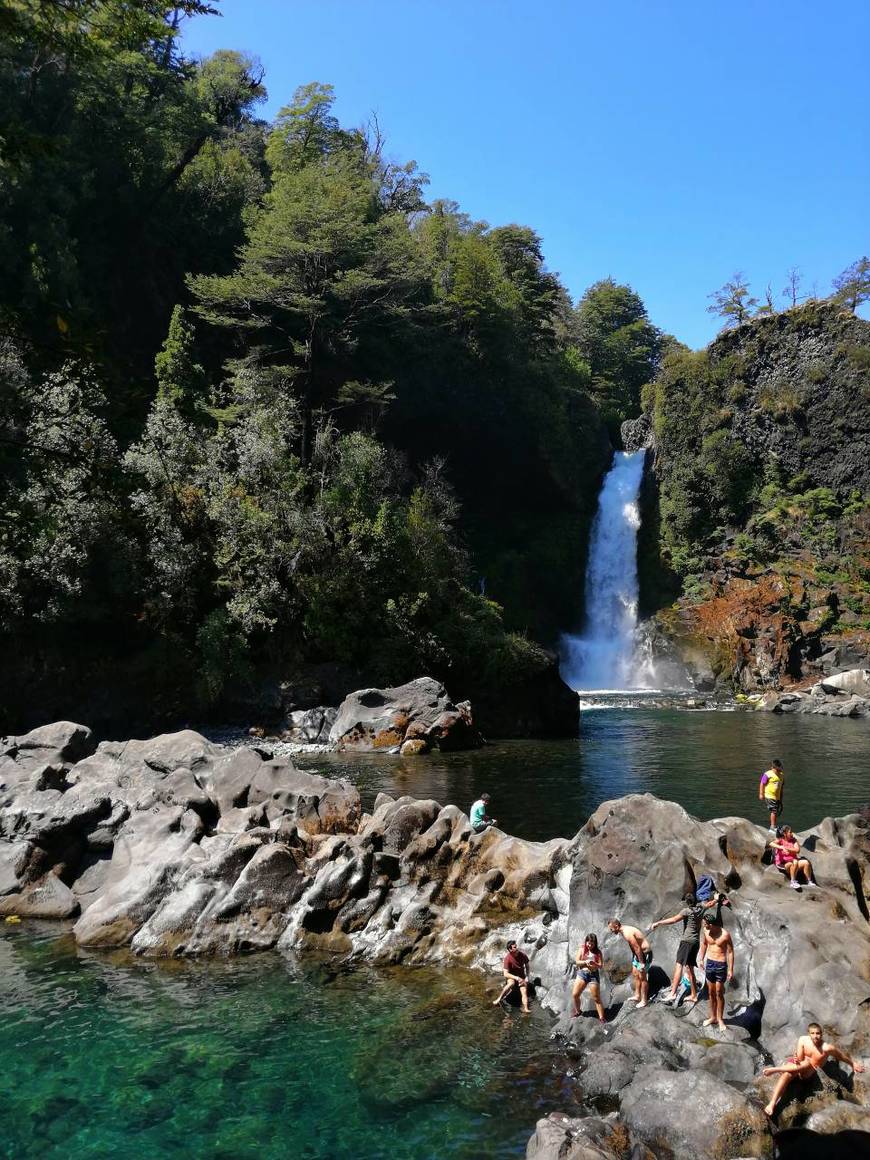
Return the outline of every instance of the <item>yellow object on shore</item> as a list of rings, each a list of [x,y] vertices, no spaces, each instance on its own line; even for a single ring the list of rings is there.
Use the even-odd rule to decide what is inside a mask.
[[[17,924],[21,922],[20,916],[15,915],[8,915],[5,919],[6,923]]]

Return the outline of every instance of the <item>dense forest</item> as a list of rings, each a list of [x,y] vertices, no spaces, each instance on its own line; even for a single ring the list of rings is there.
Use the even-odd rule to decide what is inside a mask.
[[[104,692],[106,712],[136,706],[154,720],[205,713],[261,674],[332,662],[375,682],[395,682],[427,672],[446,679],[457,696],[509,682],[548,664],[540,646],[580,615],[585,534],[621,419],[638,412],[641,388],[655,373],[663,340],[634,291],[603,278],[576,305],[545,261],[533,228],[472,221],[454,202],[425,200],[427,179],[414,162],[393,159],[378,127],[339,125],[329,84],[303,83],[271,124],[257,117],[266,93],[258,62],[231,50],[189,61],[179,48],[182,23],[210,9],[205,3],[18,0],[0,13],[0,279],[2,427],[0,431],[0,627],[4,657],[1,696],[11,716],[75,711],[84,685]]]

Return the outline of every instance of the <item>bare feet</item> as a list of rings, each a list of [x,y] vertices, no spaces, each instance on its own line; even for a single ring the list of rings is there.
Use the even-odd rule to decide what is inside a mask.
[[[711,1017],[704,1020],[702,1026],[710,1026],[717,1021]]]
[[[572,1011],[571,1016],[573,1018],[579,1017],[580,1013],[579,1011],[576,1010]]]
[[[647,1001],[645,1000],[637,1003],[637,1008],[635,1009],[641,1009],[647,1006]]]
[[[607,1021],[605,1017],[601,1016],[599,1016],[599,1022],[603,1025],[605,1025]]]
[[[727,1027],[723,1020],[718,1020],[718,1027],[720,1031],[727,1031]]]
[[[769,1118],[772,1118],[774,1113],[774,1109],[773,1105],[769,1104],[763,1108],[763,1114]]]
[[[637,996],[632,995],[628,997],[625,1001],[625,1003],[636,1003],[638,1000]]]
[[[694,1004],[698,1002],[698,996],[697,995],[693,996],[688,996],[684,1001],[685,1003],[690,1004]]]

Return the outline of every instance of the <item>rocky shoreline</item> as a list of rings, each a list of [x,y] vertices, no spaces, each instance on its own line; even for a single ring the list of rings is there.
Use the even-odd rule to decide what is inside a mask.
[[[761,1064],[788,1054],[808,1020],[816,1018],[851,1055],[865,1055],[870,1044],[870,940],[865,887],[870,841],[867,816],[827,819],[801,837],[823,889],[794,893],[765,857],[765,832],[740,817],[700,823],[675,804],[642,793],[601,805],[575,837],[535,844],[492,829],[476,836],[460,808],[381,794],[367,815],[353,786],[299,771],[263,746],[229,751],[188,730],[143,741],[94,743],[87,727],[61,721],[0,745],[0,915],[74,919],[74,938],[85,947],[126,947],[143,956],[225,955],[274,948],[290,953],[322,952],[388,963],[464,963],[498,977],[506,938],[517,937],[529,955],[540,1001],[556,1020],[554,1032],[584,1052],[578,1083],[590,1115],[582,1119],[550,1118],[539,1125],[529,1156],[561,1157],[674,1156],[761,1156],[769,1142],[758,1076]],[[570,1015],[570,962],[587,929],[603,935],[613,914],[644,927],[674,910],[702,871],[730,892],[734,907],[726,920],[736,947],[736,973],[726,1010],[728,1032],[711,1034],[701,1023],[706,1012],[653,1004],[644,1011],[631,1011],[628,957],[620,939],[604,940],[608,1025]],[[870,1128],[861,1078],[834,1070],[815,1090],[794,1089],[779,1122],[829,1133]],[[677,938],[663,931],[654,936],[653,992],[671,971]]]

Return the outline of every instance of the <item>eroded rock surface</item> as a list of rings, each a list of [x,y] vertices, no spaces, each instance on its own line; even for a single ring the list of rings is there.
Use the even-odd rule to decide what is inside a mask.
[[[75,938],[84,946],[129,947],[140,955],[221,954],[270,948],[355,955],[386,963],[461,962],[498,975],[507,938],[516,937],[529,954],[539,1000],[556,1021],[555,1032],[582,1053],[576,1083],[592,1118],[539,1124],[535,1156],[682,1155],[758,1155],[766,1130],[760,1110],[771,1083],[758,1081],[763,1063],[788,1055],[810,1019],[853,1055],[862,1056],[870,1043],[870,917],[866,896],[870,834],[866,815],[826,820],[802,837],[822,888],[797,894],[765,859],[765,832],[740,817],[700,823],[679,806],[643,793],[602,804],[574,838],[534,844],[492,828],[477,836],[457,806],[381,794],[369,815],[352,785],[306,773],[260,749],[226,750],[189,731],[141,741],[92,745],[87,729],[66,723],[0,742],[0,914],[75,919]],[[736,949],[735,977],[726,999],[726,1034],[703,1027],[706,1005],[634,1009],[625,1002],[630,992],[628,947],[606,927],[613,915],[643,928],[680,908],[680,898],[701,873],[712,874],[734,903],[724,916]],[[838,1068],[816,1085],[794,1084],[782,1109],[782,1124],[843,1135],[863,1130],[864,1080]],[[604,1029],[590,1012],[570,1017],[571,963],[582,937],[596,931],[605,954],[602,995],[610,1020]],[[668,983],[680,930],[674,926],[655,931],[651,991]],[[686,1106],[705,1108],[704,1117],[686,1117]]]
[[[470,706],[466,701],[456,705],[450,699],[444,686],[432,678],[424,677],[395,688],[358,690],[345,698],[329,731],[329,741],[340,750],[364,750],[396,747],[412,741],[421,741],[426,749],[437,748],[445,751],[472,748],[482,744],[482,739],[474,727]]]

